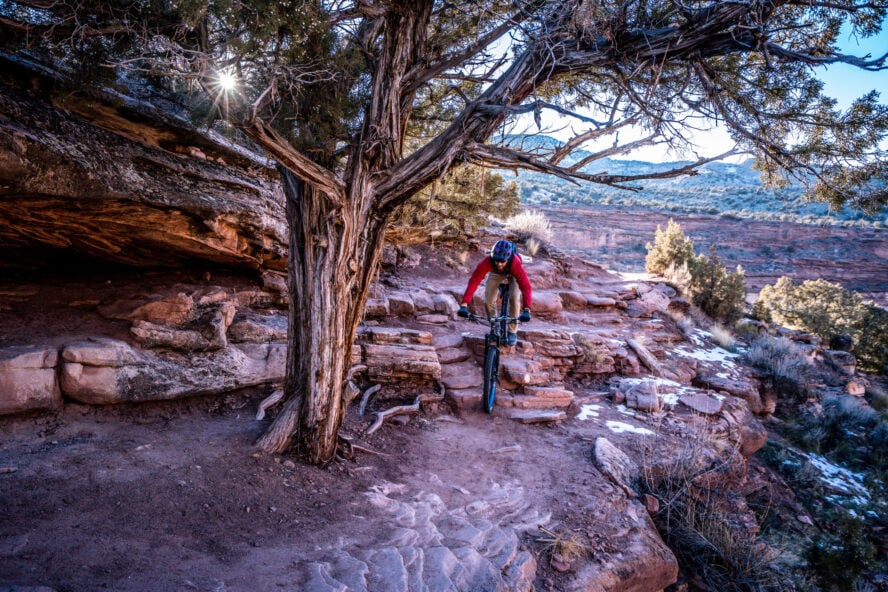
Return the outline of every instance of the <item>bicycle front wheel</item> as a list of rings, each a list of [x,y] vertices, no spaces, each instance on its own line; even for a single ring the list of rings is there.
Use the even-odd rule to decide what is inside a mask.
[[[499,349],[493,345],[489,345],[486,349],[484,367],[484,387],[482,398],[482,404],[485,412],[490,413],[494,405],[498,378]]]

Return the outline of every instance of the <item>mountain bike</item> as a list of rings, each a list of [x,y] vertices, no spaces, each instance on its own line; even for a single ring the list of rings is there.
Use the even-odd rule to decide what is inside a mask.
[[[478,316],[470,313],[468,319],[480,323],[489,323],[489,330],[485,337],[485,349],[483,371],[484,382],[483,382],[482,405],[485,412],[490,413],[494,405],[499,371],[499,362],[500,344],[505,343],[509,322],[518,321],[517,317],[508,317],[509,289],[509,281],[499,284],[500,315],[487,318]]]

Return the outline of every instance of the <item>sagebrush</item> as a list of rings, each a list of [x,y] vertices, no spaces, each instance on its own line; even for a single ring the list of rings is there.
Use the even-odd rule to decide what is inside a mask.
[[[854,343],[853,351],[863,370],[884,373],[888,372],[888,311],[862,298],[859,294],[845,289],[841,285],[823,280],[808,280],[796,285],[790,278],[783,276],[773,285],[763,287],[753,309],[755,315],[763,320],[772,321],[789,327],[812,332],[827,340],[838,335],[849,335]]]

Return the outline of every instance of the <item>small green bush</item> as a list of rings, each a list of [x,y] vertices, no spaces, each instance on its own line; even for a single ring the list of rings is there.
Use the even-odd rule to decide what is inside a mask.
[[[841,285],[823,280],[806,281],[796,285],[789,277],[780,277],[775,285],[763,287],[753,309],[754,314],[757,318],[812,332],[827,340],[836,335],[849,334],[855,342],[854,352],[862,369],[873,372],[888,373],[888,311],[862,299],[859,294],[844,289]]]
[[[734,273],[729,273],[716,254],[715,247],[711,246],[709,257],[704,255],[694,258],[689,266],[691,279],[688,289],[692,297],[692,301],[711,318],[721,321],[728,325],[734,325],[744,314],[746,293],[745,274],[739,265]]]
[[[830,523],[830,534],[825,534],[817,538],[809,549],[807,558],[808,562],[821,584],[825,584],[827,589],[845,592],[853,592],[858,577],[868,570],[876,566],[876,548],[868,535],[868,526],[863,520],[851,517],[843,513]]]
[[[684,264],[689,264],[694,257],[694,249],[693,242],[683,234],[679,225],[670,219],[664,231],[658,224],[653,244],[649,243],[646,246],[648,251],[645,262],[646,272],[654,274],[664,274],[672,266],[679,269]]]

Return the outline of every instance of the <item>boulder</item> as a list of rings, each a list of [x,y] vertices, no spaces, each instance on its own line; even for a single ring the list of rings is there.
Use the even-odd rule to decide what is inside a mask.
[[[540,423],[550,423],[562,421],[567,417],[565,411],[546,409],[510,409],[505,414],[508,418],[518,422],[527,424]]]
[[[386,317],[389,313],[388,304],[388,300],[384,298],[368,298],[364,310],[364,318],[369,319],[378,319]]]
[[[570,310],[576,310],[584,308],[587,304],[586,297],[581,293],[573,291],[562,291],[557,293],[561,299],[564,308]]]
[[[458,390],[474,388],[480,393],[480,389],[483,383],[482,369],[478,365],[473,362],[462,362],[464,363],[449,364],[443,367],[441,371],[441,383],[449,390],[453,389]]]
[[[362,346],[363,352],[363,363],[368,367],[368,377],[375,382],[398,382],[404,378],[418,378],[422,380],[437,380],[441,378],[441,367],[435,349],[430,345],[402,344],[376,344],[370,343]]]
[[[703,415],[717,415],[722,410],[722,402],[718,398],[702,393],[688,393],[679,397],[679,402],[694,411]]]
[[[56,377],[56,366],[58,359],[58,351],[56,347],[20,346],[0,349],[0,415],[11,414],[35,410],[50,410],[60,405],[62,401]]]
[[[558,293],[542,291],[533,293],[533,303],[532,310],[533,314],[543,317],[550,317],[559,315],[563,309],[563,303],[561,298]]]
[[[198,395],[219,394],[240,388],[283,381],[284,376],[287,344],[249,344],[231,345],[223,350],[199,355],[163,354],[134,349],[124,342],[112,339],[96,338],[91,340],[68,345],[63,349],[60,384],[63,395],[81,403],[94,404],[112,404],[141,401],[166,400]]]
[[[595,307],[608,308],[616,306],[617,300],[613,298],[607,297],[603,297],[596,295],[586,295],[586,304],[591,307]]]
[[[286,342],[288,320],[285,315],[262,315],[254,313],[244,315],[237,315],[228,330],[229,341],[236,343],[246,342],[253,343]]]
[[[594,457],[597,468],[616,485],[629,497],[638,497],[637,485],[640,475],[640,470],[637,464],[607,439],[599,436],[595,441],[594,448]]]
[[[549,374],[543,371],[541,364],[539,362],[525,358],[513,357],[509,357],[500,359],[501,373],[501,377],[507,381],[519,385],[540,385],[547,384],[550,380]]]
[[[445,392],[445,400],[452,406],[459,410],[480,409],[481,406],[482,394],[480,386],[475,388],[458,389],[454,388],[448,388]]]
[[[427,292],[423,290],[416,290],[409,293],[414,305],[415,314],[427,314],[436,312],[435,309],[435,303],[432,296]]]
[[[445,293],[439,293],[432,296],[433,307],[435,312],[445,315],[449,317],[456,313],[459,308],[459,305],[456,300],[452,295]]]
[[[496,405],[503,407],[521,409],[545,409],[566,408],[570,406],[573,400],[573,397],[563,398],[542,398],[519,394],[497,394]]]
[[[692,384],[698,387],[724,392],[747,401],[750,411],[755,414],[759,414],[763,412],[764,408],[760,394],[756,386],[749,382],[739,380],[735,380],[712,374],[700,374],[693,379]]]
[[[431,345],[433,341],[433,337],[430,333],[423,331],[411,329],[387,327],[366,327],[359,330],[356,337],[358,341],[367,341],[377,344],[402,344],[425,345]]]
[[[438,349],[437,351],[439,362],[440,364],[445,365],[466,361],[471,357],[471,353],[467,349],[459,347],[451,347],[453,348]]]
[[[652,289],[642,295],[637,299],[628,304],[628,310],[629,316],[636,318],[641,317],[649,317],[658,312],[664,312],[668,309],[670,302],[669,297],[661,291]]]
[[[406,293],[393,293],[388,295],[388,304],[389,312],[392,316],[401,317],[408,317],[414,315],[416,309],[412,297]]]
[[[726,438],[732,448],[736,446],[741,455],[748,458],[767,444],[768,436],[767,430],[759,420],[754,417],[745,401],[734,397],[726,397],[723,402],[723,408],[719,416],[728,423],[726,430]],[[739,433],[739,441],[736,440]]]
[[[678,577],[678,562],[669,548],[662,540],[644,505],[635,499],[625,499],[621,491],[619,499],[604,500],[602,508],[595,517],[595,524],[608,524],[608,543],[611,550],[597,555],[595,561],[581,564],[563,589],[567,592],[648,592],[662,590],[675,583]]]

